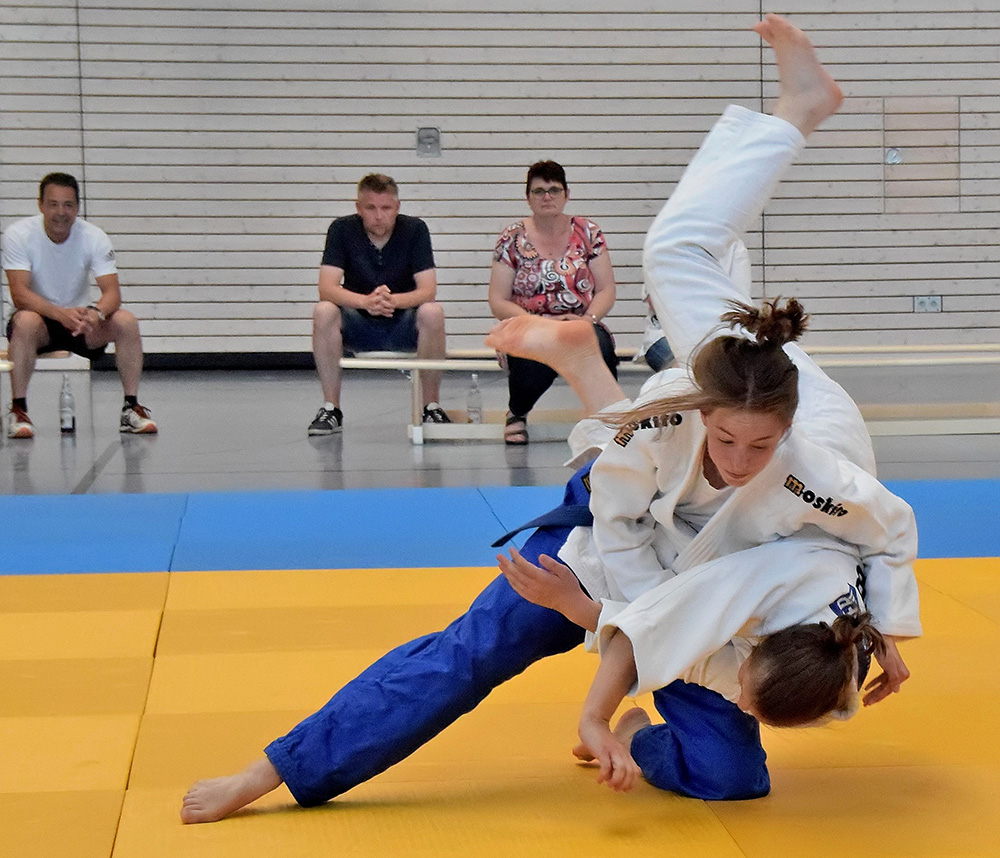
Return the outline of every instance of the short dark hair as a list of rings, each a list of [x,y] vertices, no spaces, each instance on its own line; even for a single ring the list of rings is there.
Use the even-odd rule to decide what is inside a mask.
[[[560,164],[552,160],[543,160],[533,164],[528,168],[525,189],[526,196],[530,193],[532,181],[537,178],[546,181],[561,184],[563,188],[568,190],[568,185],[564,169]]]
[[[384,174],[378,173],[370,173],[362,178],[359,182],[357,190],[359,195],[363,192],[367,191],[379,194],[385,193],[389,193],[398,197],[398,187],[396,182],[390,177]]]
[[[39,202],[43,201],[46,188],[51,185],[70,188],[74,191],[76,202],[79,203],[80,199],[79,186],[75,177],[67,173],[59,172],[52,172],[43,177],[39,186]]]

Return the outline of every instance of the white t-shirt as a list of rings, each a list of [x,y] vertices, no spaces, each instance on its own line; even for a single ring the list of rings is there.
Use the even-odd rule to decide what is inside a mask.
[[[108,236],[99,228],[81,219],[76,220],[66,241],[60,244],[53,243],[44,231],[43,218],[41,214],[15,222],[3,235],[2,266],[5,271],[14,270],[31,271],[31,290],[54,304],[63,307],[85,306],[89,302],[92,278],[117,273],[114,250]]]

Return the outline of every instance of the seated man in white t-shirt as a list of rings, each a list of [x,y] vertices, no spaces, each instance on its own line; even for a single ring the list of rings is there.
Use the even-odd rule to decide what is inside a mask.
[[[14,223],[3,236],[2,263],[15,311],[7,324],[8,354],[11,363],[12,401],[7,433],[10,438],[33,438],[34,428],[27,411],[27,389],[39,353],[68,350],[92,360],[102,354],[109,343],[114,342],[116,362],[125,395],[119,426],[122,433],[151,434],[158,430],[147,409],[138,402],[137,395],[144,357],[137,318],[121,307],[121,295],[113,247],[107,235],[99,228],[78,218],[79,190],[75,177],[65,173],[50,173],[41,180],[39,191],[39,214]],[[99,296],[91,302],[91,275],[95,278]]]

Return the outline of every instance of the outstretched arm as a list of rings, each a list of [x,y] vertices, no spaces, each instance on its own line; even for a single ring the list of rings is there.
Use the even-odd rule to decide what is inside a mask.
[[[601,766],[597,783],[605,783],[615,791],[626,791],[635,786],[642,773],[628,750],[611,731],[610,719],[635,682],[637,677],[631,642],[625,634],[618,631],[608,641],[602,652],[601,662],[585,702],[578,729],[582,743]]]

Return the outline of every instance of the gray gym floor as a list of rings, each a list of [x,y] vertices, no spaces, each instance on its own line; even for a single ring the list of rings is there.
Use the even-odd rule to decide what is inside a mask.
[[[271,489],[314,489],[559,484],[565,480],[566,445],[559,442],[538,442],[510,448],[496,442],[434,442],[414,447],[407,438],[410,382],[399,372],[354,370],[345,373],[343,404],[345,423],[342,435],[310,439],[305,431],[322,400],[313,371],[149,371],[143,379],[139,400],[150,408],[161,429],[158,436],[120,436],[116,428],[122,392],[114,372],[71,372],[78,426],[75,436],[59,435],[57,401],[62,372],[39,369],[29,388],[29,410],[37,429],[31,441],[0,439],[0,494],[57,494],[175,492]],[[996,364],[949,367],[829,369],[860,404],[909,405],[913,412],[953,403],[956,413],[971,406],[995,411],[1000,400],[1000,368]],[[932,435],[899,434],[874,438],[882,480],[1000,478],[1000,434]],[[445,409],[463,409],[470,376],[456,373],[445,376],[441,395]],[[500,373],[480,378],[486,411],[505,407],[506,381]],[[574,407],[576,398],[560,381],[540,402],[539,409]],[[10,396],[9,377],[0,374],[0,400],[6,415]],[[627,392],[635,394],[643,376],[631,373],[622,377]],[[1000,419],[992,419],[994,434]]]

